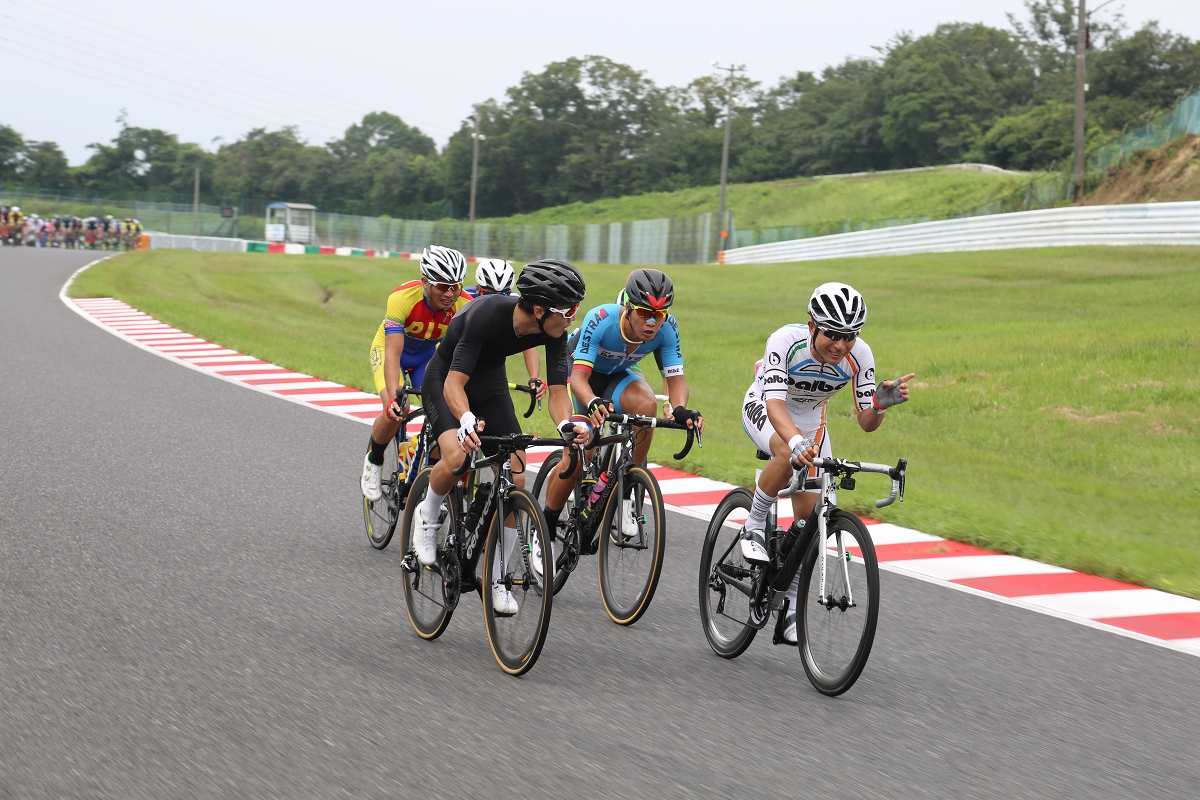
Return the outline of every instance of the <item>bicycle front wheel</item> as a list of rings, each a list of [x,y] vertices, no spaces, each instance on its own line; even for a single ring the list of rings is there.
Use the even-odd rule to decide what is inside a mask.
[[[428,491],[431,468],[426,468],[419,473],[413,483],[403,516],[400,553],[405,602],[410,622],[418,635],[425,639],[434,639],[441,635],[448,625],[458,598],[461,581],[460,568],[455,552],[446,550],[446,537],[458,526],[458,510],[452,499],[455,495],[454,491],[442,502],[440,513],[441,524],[437,536],[438,561],[427,568],[418,562],[412,546],[417,508],[422,504]]]
[[[758,631],[751,623],[751,597],[754,591],[755,569],[743,558],[739,540],[739,532],[751,506],[752,496],[744,487],[729,491],[718,506],[709,524],[701,554],[699,574],[699,600],[701,617],[706,637],[714,652],[725,658],[735,658],[745,651]]]
[[[531,560],[533,554],[550,552],[545,533],[546,523],[538,505],[527,491],[514,487],[509,489],[502,513],[493,514],[484,554],[482,597],[486,631],[494,655],[501,668],[510,675],[521,675],[531,669],[543,648],[550,620],[554,566],[548,558],[543,566],[544,574],[539,574]],[[516,613],[497,615],[493,596],[495,584],[511,593],[516,602]]]
[[[624,474],[623,491],[610,493],[601,528],[598,557],[599,586],[605,610],[614,622],[625,626],[636,622],[647,610],[658,584],[665,552],[665,510],[660,488],[654,476],[642,466],[632,466]]]
[[[371,546],[379,550],[385,549],[391,541],[399,518],[402,483],[399,479],[396,441],[393,437],[386,448],[383,464],[383,478],[381,482],[382,498],[373,502],[363,497],[363,510],[366,533]]]
[[[576,492],[573,488],[564,506],[555,530],[547,532],[553,549],[555,565],[553,591],[556,595],[560,591],[578,562],[579,556],[579,545],[577,540],[568,535],[568,523],[574,512]],[[551,475],[561,470],[562,451],[557,451],[549,454],[539,468],[532,493],[540,508],[545,508],[546,486]]]
[[[828,524],[826,541],[822,548],[816,535],[806,554],[800,577],[797,614],[799,649],[807,676],[817,691],[830,696],[839,695],[853,686],[866,664],[874,640],[879,608],[879,569],[872,541],[867,528],[856,516],[839,509],[834,512]],[[825,564],[825,591],[821,592],[820,565]]]

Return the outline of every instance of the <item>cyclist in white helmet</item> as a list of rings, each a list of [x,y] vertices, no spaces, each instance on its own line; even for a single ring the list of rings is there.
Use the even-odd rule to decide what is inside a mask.
[[[879,429],[888,408],[909,400],[908,383],[914,373],[876,385],[874,358],[870,347],[859,336],[867,317],[866,303],[858,292],[844,283],[831,282],[820,285],[810,298],[807,324],[787,324],[769,337],[763,360],[756,365],[755,379],[744,396],[742,419],[744,430],[761,452],[771,455],[770,463],[763,469],[756,486],[749,516],[742,530],[741,549],[746,561],[769,561],[764,532],[767,513],[793,474],[793,465],[809,468],[809,477],[820,475],[811,460],[831,456],[831,445],[826,423],[826,403],[842,388],[853,385],[858,424],[865,433]],[[798,535],[815,506],[817,490],[807,490],[791,496],[795,521],[789,534]],[[784,621],[785,639],[795,643],[798,575],[788,594],[788,615]]]
[[[503,259],[485,258],[478,261],[475,274],[476,284],[466,288],[466,292],[475,298],[490,294],[510,295],[515,281],[515,272],[510,262]],[[536,350],[532,348],[522,353],[529,379],[527,384],[536,391],[536,398],[541,401],[547,392],[547,386],[540,378],[540,360]]]
[[[384,408],[374,422],[361,480],[362,493],[373,502],[381,497],[382,464],[387,445],[397,433],[401,419],[408,409],[397,407],[395,400],[396,390],[403,380],[402,373],[407,373],[414,388],[421,388],[426,367],[456,313],[469,302],[470,296],[462,290],[467,268],[466,259],[460,251],[431,244],[420,257],[421,279],[400,284],[389,296],[384,317],[373,340],[369,356],[374,382]]]

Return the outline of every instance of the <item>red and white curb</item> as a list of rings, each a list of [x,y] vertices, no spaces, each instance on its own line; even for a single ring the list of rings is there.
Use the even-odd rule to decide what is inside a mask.
[[[879,561],[884,569],[1194,655],[1200,655],[1200,601],[979,548],[891,524],[865,520],[869,526]],[[380,411],[380,399],[375,395],[280,367],[217,345],[174,328],[113,298],[69,299],[63,289],[62,301],[87,319],[143,349],[209,375],[318,410],[370,424]],[[670,510],[706,521],[733,485],[700,477],[665,466],[651,465]],[[543,460],[547,452],[530,453],[531,468]],[[780,523],[790,525],[791,515],[780,513]]]

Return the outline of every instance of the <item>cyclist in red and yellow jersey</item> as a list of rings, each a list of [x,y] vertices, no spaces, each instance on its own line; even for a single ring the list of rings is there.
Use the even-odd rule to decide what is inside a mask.
[[[389,295],[385,317],[374,338],[370,351],[370,362],[375,384],[384,408],[373,424],[370,445],[364,464],[361,485],[364,496],[373,502],[381,497],[382,464],[387,444],[395,437],[406,408],[397,408],[395,401],[396,390],[407,373],[414,389],[422,386],[426,366],[454,316],[472,298],[462,289],[467,266],[464,254],[449,248],[433,245],[425,249],[420,259],[421,280],[402,284]]]

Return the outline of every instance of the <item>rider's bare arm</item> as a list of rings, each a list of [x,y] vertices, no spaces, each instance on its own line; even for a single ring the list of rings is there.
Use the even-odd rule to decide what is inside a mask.
[[[400,384],[400,366],[404,345],[404,333],[387,334],[385,341],[384,371],[385,393],[383,400],[385,408],[391,403]]]

